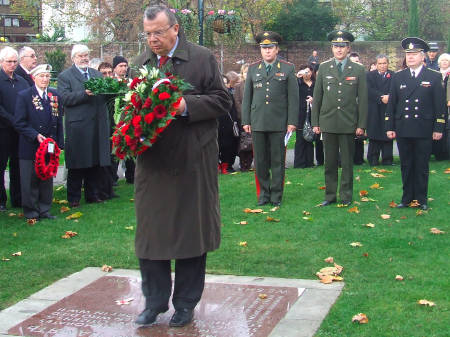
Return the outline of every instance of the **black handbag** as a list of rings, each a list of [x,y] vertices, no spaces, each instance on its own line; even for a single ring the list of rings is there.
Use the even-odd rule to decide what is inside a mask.
[[[243,131],[240,134],[240,140],[239,147],[239,151],[252,151],[252,140],[251,133],[250,133]]]
[[[307,103],[306,117],[305,120],[302,131],[303,137],[307,142],[311,142],[315,140],[316,139],[316,135],[314,131],[313,132],[313,127],[311,126],[310,117],[310,110],[311,106],[310,103]]]

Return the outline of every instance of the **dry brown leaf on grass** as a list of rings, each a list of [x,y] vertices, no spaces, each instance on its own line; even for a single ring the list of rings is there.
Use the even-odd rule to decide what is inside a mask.
[[[364,190],[361,190],[359,193],[360,197],[363,197],[368,195],[369,194],[368,191]]]
[[[37,223],[37,219],[35,218],[31,218],[26,220],[27,224],[32,225],[36,224]]]
[[[391,217],[391,215],[387,214],[381,214],[380,217],[385,220],[388,219],[392,218]]]
[[[359,242],[353,242],[349,244],[351,245],[349,246],[356,247],[362,247],[363,245]]]
[[[403,281],[404,280],[403,276],[399,275],[396,275],[395,280],[399,281]]]
[[[334,281],[342,281],[343,279],[340,275],[343,269],[343,267],[335,263],[334,262],[334,267],[326,267],[319,270],[320,271],[316,273],[316,275],[320,280],[321,283],[328,284],[333,282]]]
[[[444,171],[444,174],[450,174],[450,167],[448,169],[447,167]]]
[[[349,205],[348,204],[338,203],[336,206],[336,207],[341,208],[348,207]]]
[[[242,241],[244,242],[239,242],[239,246],[243,247],[247,247],[248,246],[246,241]]]
[[[253,209],[247,208],[243,210],[245,214],[246,213],[262,213],[263,211],[263,209]]]
[[[17,216],[15,215],[17,214],[12,212],[7,215],[10,217]]]
[[[278,206],[276,206],[272,208],[269,210],[272,212],[278,211],[277,210],[281,208]]]
[[[372,189],[382,189],[384,188],[380,186],[379,183],[375,183],[369,187]]]
[[[354,213],[359,214],[360,212],[357,206],[355,206],[351,208],[347,211],[350,213]]]
[[[418,304],[426,306],[431,306],[429,307],[435,306],[435,303],[431,301],[429,301],[425,299],[422,299],[418,301]]]
[[[412,208],[417,207],[421,206],[419,205],[421,204],[417,201],[419,200],[414,200],[410,202],[408,206]]]
[[[280,219],[278,219],[271,217],[267,216],[266,218],[266,222],[280,222]]]
[[[134,202],[134,198],[132,198],[131,197],[130,202]]]
[[[377,169],[377,172],[380,173],[392,173],[393,171],[392,170],[382,169]]]
[[[332,257],[327,257],[327,258],[323,260],[327,263],[334,263],[334,258]]]
[[[76,212],[66,217],[67,220],[77,219],[81,217],[84,214],[81,212]]]
[[[359,182],[360,180],[360,176],[356,176],[355,179],[355,180]]]
[[[394,208],[396,208],[398,206],[397,203],[396,204],[393,200],[389,203],[389,207]]]
[[[375,173],[371,173],[371,176],[377,178],[384,178],[385,176],[383,174]]]
[[[304,210],[302,213],[304,216],[310,216],[311,214],[312,213]]]
[[[352,322],[358,322],[360,324],[365,324],[369,322],[367,315],[363,313],[358,313],[358,314],[353,316],[352,318]]]
[[[128,230],[132,231],[134,228],[134,226],[126,226],[125,229]]]
[[[11,256],[21,256],[22,254],[22,252],[21,251],[11,254]]]
[[[69,239],[79,234],[76,232],[70,231],[66,231],[64,235],[60,237],[64,239]]]
[[[63,189],[65,187],[62,185],[58,187],[57,186],[56,191],[59,191]]]
[[[419,209],[419,210],[416,211],[416,216],[420,216],[425,214],[429,212],[425,211]]]
[[[363,252],[363,257],[368,257],[369,255],[366,251],[364,254]]]
[[[318,189],[321,190],[325,190],[326,188],[326,186],[319,186]]]
[[[442,231],[437,228],[431,228],[430,231],[430,233],[437,235],[440,234],[445,234],[445,231]]]
[[[2,261],[6,262],[9,261],[10,261],[10,259],[5,257],[2,257],[1,260]]]
[[[111,266],[104,264],[101,269],[103,272],[112,272],[113,269],[112,266]]]
[[[374,228],[375,226],[375,224],[371,223],[366,224],[364,225],[365,227]]]
[[[258,298],[263,299],[267,299],[268,295],[267,297],[267,294],[264,294],[262,293],[258,295]]]
[[[249,223],[246,221],[241,221],[237,224],[243,225],[247,225]]]
[[[66,206],[62,206],[60,209],[60,212],[63,213],[70,211],[70,208]]]

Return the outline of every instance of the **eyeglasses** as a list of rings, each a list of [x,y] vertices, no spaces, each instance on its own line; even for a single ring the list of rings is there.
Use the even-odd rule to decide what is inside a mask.
[[[161,38],[168,30],[174,26],[174,23],[167,28],[166,29],[160,30],[153,32],[142,32],[140,35],[144,38],[150,39],[152,36],[156,38]]]
[[[5,60],[2,62],[9,63],[14,63],[14,64],[19,62],[16,60]]]
[[[24,55],[23,57],[37,58],[36,54],[31,54],[33,55]]]

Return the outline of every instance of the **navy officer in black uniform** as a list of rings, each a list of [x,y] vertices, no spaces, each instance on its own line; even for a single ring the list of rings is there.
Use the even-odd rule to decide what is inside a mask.
[[[403,187],[403,192],[401,203],[396,207],[401,208],[406,207],[414,200],[418,201],[422,210],[427,210],[427,198],[429,167],[429,162],[432,146],[432,140],[440,140],[445,126],[446,112],[444,94],[440,74],[423,66],[424,53],[430,49],[427,43],[421,39],[414,37],[409,37],[402,40],[402,46],[406,53],[406,62],[407,68],[394,74],[391,86],[389,100],[385,117],[385,128],[389,139],[396,138],[400,157]]]

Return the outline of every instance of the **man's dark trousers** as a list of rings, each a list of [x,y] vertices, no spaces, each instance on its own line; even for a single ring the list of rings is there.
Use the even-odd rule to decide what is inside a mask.
[[[325,196],[325,200],[332,202],[336,201],[338,177],[338,170],[339,154],[340,152],[341,165],[342,169],[339,192],[340,200],[344,202],[348,202],[352,200],[353,190],[353,173],[354,141],[354,134],[344,134],[322,133],[323,139],[325,158],[325,183],[326,187]]]
[[[257,185],[259,185],[259,194],[258,199],[261,201],[273,202],[274,203],[281,202],[283,191],[283,184],[285,172],[285,151],[286,153],[284,142],[285,132],[265,132],[253,131],[252,134],[254,157],[255,173],[257,180]]]
[[[21,207],[21,198],[20,175],[18,152],[18,134],[11,128],[0,128],[0,175],[3,179],[0,189],[0,205],[6,206],[7,197],[4,185],[4,175],[9,159],[9,165],[10,193],[11,200],[10,200],[12,207]]]
[[[175,275],[174,290],[172,300],[175,310],[185,309],[184,308],[193,310],[201,298],[203,292],[205,279],[206,258],[207,254],[205,252],[202,256],[184,259],[179,259],[175,260]],[[139,259],[140,268],[142,279],[142,290],[146,300],[146,309],[152,309],[159,312],[164,312],[168,310],[169,299],[172,291],[171,268],[171,260],[157,260]]]

